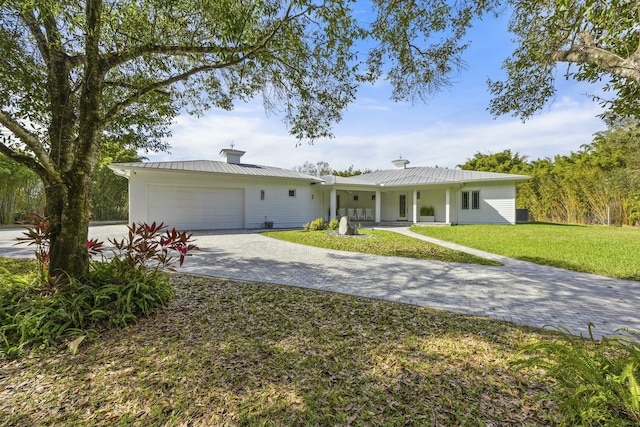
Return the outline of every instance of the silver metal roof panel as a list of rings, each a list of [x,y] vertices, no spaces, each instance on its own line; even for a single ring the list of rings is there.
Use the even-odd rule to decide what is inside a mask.
[[[129,170],[138,169],[165,170],[194,172],[215,173],[281,178],[300,179],[319,182],[323,181],[316,177],[285,169],[267,166],[248,164],[232,164],[220,161],[198,160],[191,161],[148,162],[117,163],[109,165],[113,169]]]

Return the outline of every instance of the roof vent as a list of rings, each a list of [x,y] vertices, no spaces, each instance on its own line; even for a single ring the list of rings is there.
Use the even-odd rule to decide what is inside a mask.
[[[245,153],[245,151],[236,150],[232,148],[229,149],[227,148],[220,150],[220,155],[225,158],[226,162],[230,164],[240,164],[240,159]]]
[[[392,162],[397,169],[406,169],[406,165],[410,163],[409,160],[403,159],[400,157],[399,159],[395,160],[392,161]]]

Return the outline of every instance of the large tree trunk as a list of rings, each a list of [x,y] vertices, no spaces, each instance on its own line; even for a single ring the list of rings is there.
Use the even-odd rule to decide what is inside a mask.
[[[87,245],[90,208],[90,178],[78,177],[76,181],[71,183],[67,189],[62,186],[52,186],[46,190],[47,206],[47,212],[50,222],[51,235],[50,240],[50,270],[53,275],[65,273],[74,278],[86,277],[89,271],[89,259]]]

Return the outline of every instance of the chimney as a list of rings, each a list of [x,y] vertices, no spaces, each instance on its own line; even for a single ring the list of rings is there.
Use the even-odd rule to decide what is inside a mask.
[[[225,148],[220,151],[220,155],[225,158],[226,162],[230,164],[240,164],[240,159],[245,153],[245,151],[236,150],[232,148]]]
[[[392,161],[392,162],[397,169],[406,169],[406,165],[410,163],[409,161],[400,157],[399,159],[395,160]]]

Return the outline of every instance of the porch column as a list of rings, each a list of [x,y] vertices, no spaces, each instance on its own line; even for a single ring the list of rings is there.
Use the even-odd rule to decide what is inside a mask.
[[[446,189],[445,206],[445,223],[450,224],[450,189],[448,188]]]
[[[412,220],[413,224],[417,224],[418,220],[418,210],[417,195],[417,191],[413,189],[413,203],[412,216]]]
[[[376,190],[375,197],[375,222],[380,224],[381,220],[381,192],[378,190]]]
[[[336,220],[337,200],[336,190],[337,189],[333,188],[330,191],[330,212],[329,219],[331,220]]]

